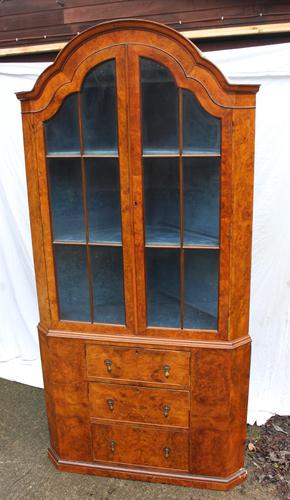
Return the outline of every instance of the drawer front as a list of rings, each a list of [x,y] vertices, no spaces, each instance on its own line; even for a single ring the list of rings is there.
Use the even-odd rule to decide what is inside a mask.
[[[188,427],[189,421],[189,392],[166,389],[159,389],[140,387],[132,387],[110,384],[92,383],[89,384],[89,396],[91,417],[103,419],[108,419],[173,426]]]
[[[102,378],[129,381],[134,381],[183,386],[187,387],[189,384],[189,371],[190,353],[183,351],[163,351],[151,349],[110,347],[106,346],[87,345],[86,355],[87,357],[87,371],[89,377]]]
[[[93,455],[95,461],[109,462],[113,462],[130,465],[146,466],[175,469],[178,470],[188,470],[188,432],[176,430],[162,430],[154,428],[143,428],[135,426],[123,424],[118,424],[112,425],[108,424],[92,425]]]

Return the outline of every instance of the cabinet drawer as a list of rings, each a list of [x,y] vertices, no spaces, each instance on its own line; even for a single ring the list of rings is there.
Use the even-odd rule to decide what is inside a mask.
[[[162,430],[154,428],[143,428],[136,426],[121,424],[109,425],[111,424],[92,425],[93,455],[95,461],[110,462],[114,462],[131,465],[147,466],[183,470],[188,470],[188,432],[177,430]]]
[[[89,383],[89,389],[90,411],[91,417],[103,419],[108,419],[175,426],[188,427],[189,417],[189,392],[164,389],[158,389],[142,387],[131,387],[111,384]]]
[[[104,346],[87,345],[87,371],[89,377],[112,379],[126,381],[134,381],[183,386],[189,386],[189,369],[190,353],[183,351],[166,351],[135,348],[136,349]]]

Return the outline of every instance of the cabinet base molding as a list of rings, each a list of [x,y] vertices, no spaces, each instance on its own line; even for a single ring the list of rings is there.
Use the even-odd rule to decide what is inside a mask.
[[[180,473],[172,471],[168,472],[164,471],[119,465],[111,465],[88,462],[62,460],[52,448],[48,448],[48,456],[51,461],[59,471],[108,477],[113,477],[121,479],[126,479],[171,484],[182,486],[198,488],[202,488],[225,491],[230,490],[244,481],[247,477],[247,472],[244,467],[229,476],[221,478],[217,477],[197,475],[185,473]]]

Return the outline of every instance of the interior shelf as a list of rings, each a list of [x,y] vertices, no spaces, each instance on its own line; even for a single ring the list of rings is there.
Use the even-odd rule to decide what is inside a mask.
[[[213,158],[218,158],[221,156],[219,151],[217,150],[204,149],[200,150],[190,150],[184,149],[182,155],[184,157],[191,157],[204,158],[202,157],[208,158],[206,157]]]
[[[180,328],[180,299],[173,297],[166,293],[160,291],[154,294],[154,301],[150,301],[148,304],[148,326],[161,326],[174,328]],[[184,329],[204,329],[215,330],[217,327],[217,317],[202,309],[196,305],[184,303]]]
[[[89,233],[89,239],[88,244],[94,246],[94,245],[109,246],[122,246],[122,240],[121,231],[119,227],[106,227],[95,231],[91,230]],[[61,230],[62,238],[55,238],[53,242],[55,244],[81,244],[85,245],[86,241],[85,237],[83,233],[78,231],[73,231],[73,228],[69,228],[72,230],[64,232],[64,230]]]
[[[95,230],[89,230],[89,243],[98,243],[111,244],[109,243],[117,244],[121,245],[122,240],[121,229],[120,227],[107,227],[107,226],[103,228],[99,228]]]
[[[179,150],[177,149],[172,150],[158,149],[153,149],[155,150],[144,148],[143,150],[143,154],[142,156],[146,158],[147,157],[151,158],[152,157],[162,157],[160,158],[167,157],[179,157]]]
[[[217,237],[204,233],[199,233],[197,232],[184,230],[184,247],[191,246],[199,246],[218,247],[219,243],[219,239]]]
[[[73,152],[64,152],[48,153],[45,158],[82,158],[80,157],[87,158],[118,158],[118,152],[106,151],[86,152],[82,154],[79,152],[75,152],[71,151]]]
[[[153,245],[162,246],[169,246],[173,245],[179,247],[180,245],[180,232],[179,227],[168,226],[164,225],[152,226],[146,225],[146,246],[155,246]],[[198,232],[184,230],[184,247],[199,246],[203,246],[217,248],[219,244],[219,240],[214,236],[207,234],[198,233]]]
[[[118,158],[118,150],[85,150],[83,154],[83,157],[88,158],[99,158],[97,157],[103,158],[101,157],[108,158]]]
[[[187,158],[187,157],[200,158],[211,158],[211,157],[215,158],[221,156],[218,150],[203,149],[201,150],[183,150],[181,156]],[[143,154],[143,158],[164,158],[168,157],[179,158],[180,154],[178,150],[150,150],[144,149]]]
[[[66,158],[80,158],[81,156],[80,152],[78,151],[74,152],[74,151],[67,152],[63,151],[64,152],[61,151],[53,153],[48,153],[46,156],[46,158]]]
[[[155,226],[146,225],[146,235],[145,239],[147,244],[152,245],[156,244],[159,245],[169,245],[173,244],[179,246],[180,244],[180,232],[179,227],[175,227],[167,225],[153,225]]]
[[[84,217],[77,217],[79,218],[74,217],[75,227],[72,227],[72,225],[66,225],[64,220],[60,219],[58,225],[55,220],[54,227],[54,235],[55,233],[54,243],[61,243],[61,242],[74,244],[78,243],[85,244],[86,240],[84,224]]]

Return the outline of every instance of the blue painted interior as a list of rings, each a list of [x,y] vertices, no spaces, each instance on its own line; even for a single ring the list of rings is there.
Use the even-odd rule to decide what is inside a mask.
[[[220,119],[212,116],[207,111],[202,108],[197,99],[190,91],[183,90],[183,104],[182,108],[183,114],[183,153],[220,153]]]
[[[184,328],[217,329],[218,285],[219,250],[208,250],[186,249],[184,251]]]
[[[86,159],[86,186],[88,216],[89,234],[89,242],[106,242],[121,243],[121,224],[120,201],[120,191],[119,168],[118,159],[110,158]]]
[[[149,326],[159,326],[180,328],[180,249],[152,248],[146,248],[147,291],[147,320]]]
[[[184,221],[184,245],[204,245],[213,246],[219,244],[219,211],[220,175],[220,158],[183,158],[183,165]]]
[[[217,329],[218,281],[219,251],[213,250],[184,249],[184,328],[195,329]],[[180,249],[146,248],[147,285],[147,318],[149,326],[180,327]]]
[[[211,249],[190,249],[185,246],[217,246],[219,242],[219,228],[220,158],[183,158],[184,246],[184,328],[216,329],[217,322],[219,251]],[[100,323],[125,324],[125,319],[120,199],[119,158],[85,158],[87,214],[89,242],[99,244],[88,248],[91,258],[94,316],[94,321]],[[75,245],[54,244],[61,319],[91,321],[86,247],[78,245],[78,241],[85,242],[84,205],[81,166],[80,158],[48,158],[48,167],[54,240],[71,242]],[[179,153],[178,92],[175,81],[167,69],[152,60],[141,59],[143,149],[144,153],[154,152],[160,154]],[[180,191],[179,158],[143,158],[146,243],[152,245],[180,245]],[[111,60],[97,66],[86,77],[81,92],[84,152],[88,154],[117,154],[117,123],[115,62]],[[147,311],[149,326],[180,327],[180,248],[146,248]],[[183,90],[183,153],[220,153],[220,122],[201,108],[196,98],[188,91]],[[69,95],[55,116],[45,124],[47,146],[49,154],[79,153],[79,137],[76,94]],[[121,246],[109,246],[113,243]]]
[[[123,259],[121,247],[97,246],[95,247],[90,247],[91,255],[92,276],[93,288],[94,314],[94,321],[100,323],[125,324],[124,292],[123,275]]]
[[[179,162],[178,158],[143,158],[143,165],[144,186],[145,194],[145,235],[146,243],[157,244],[180,244],[180,209],[179,166]]]
[[[46,145],[47,153],[52,154],[80,154],[79,128],[78,123],[77,94],[74,93],[67,96],[64,100],[62,105],[55,115],[49,120],[45,122],[44,129],[45,127]]]
[[[48,161],[48,173],[50,188],[51,206],[53,233],[54,240],[73,241],[85,241],[85,229],[82,184],[81,167],[81,161],[77,158],[50,158]]]
[[[116,84],[115,60],[111,60],[98,65],[89,72],[84,81],[81,91],[81,103],[83,130],[84,153],[88,154],[116,154],[118,151],[117,128]]]
[[[75,245],[64,245],[58,244],[54,246],[56,271],[58,288],[58,293],[60,308],[60,318],[65,320],[84,321],[91,321],[88,279],[86,250],[85,246]]]
[[[166,68],[158,63],[148,59],[141,58],[141,79],[142,101],[142,126],[143,152],[149,154],[153,152],[172,153],[178,153],[179,149],[179,135],[178,131],[179,127],[178,102],[178,93],[174,78]]]

